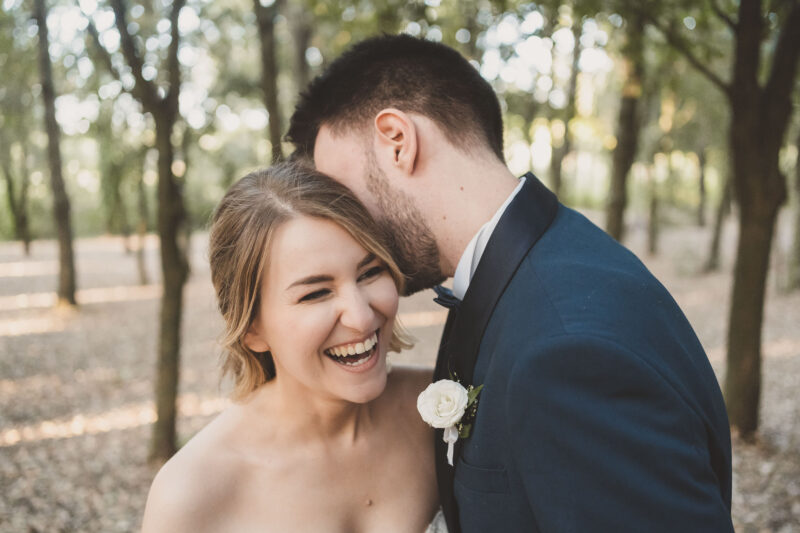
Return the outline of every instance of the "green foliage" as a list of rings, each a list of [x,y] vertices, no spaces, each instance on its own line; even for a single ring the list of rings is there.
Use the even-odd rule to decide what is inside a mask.
[[[736,6],[729,0],[696,3],[688,1],[576,0],[568,4],[547,1],[536,3],[514,0],[359,0],[352,2],[288,0],[276,19],[279,102],[284,125],[292,111],[298,88],[294,70],[296,13],[302,13],[311,31],[305,54],[311,77],[354,42],[378,33],[404,31],[454,46],[474,62],[497,89],[505,115],[507,155],[517,171],[532,169],[546,175],[543,156],[520,158],[522,144],[545,150],[548,137],[557,146],[557,123],[568,121],[575,140],[563,166],[571,198],[589,205],[602,205],[610,151],[615,141],[615,122],[621,76],[619,60],[622,30],[629,16],[646,11],[651,20],[646,51],[648,108],[639,158],[640,164],[653,165],[653,155],[668,150],[689,153],[706,146],[713,155],[709,164],[723,173],[727,111],[713,84],[666,44],[666,31],[694,52],[710,71],[727,80],[732,42],[725,17],[733,16]],[[267,122],[259,86],[260,69],[258,37],[251,0],[190,1],[181,16],[182,42],[179,56],[183,70],[181,114],[176,143],[185,136],[192,141],[175,155],[186,167],[184,191],[192,227],[205,228],[209,214],[227,186],[249,170],[268,163]],[[54,61],[65,147],[81,147],[65,151],[65,175],[71,195],[78,198],[73,214],[80,234],[121,231],[120,211],[128,214],[130,227],[136,220],[136,180],[153,174],[155,160],[144,155],[154,146],[154,125],[128,93],[134,83],[114,42],[113,15],[107,4],[101,1],[92,17],[112,52],[112,63],[121,71],[122,83],[110,76],[95,51],[75,2],[55,2],[52,17],[58,17],[51,54]],[[0,18],[0,61],[4,74],[0,87],[0,141],[16,145],[29,138],[29,176],[43,168],[41,146],[37,141],[41,111],[36,100],[35,37],[24,2],[8,1]],[[129,25],[155,83],[169,86],[162,64],[169,43],[163,39],[167,1],[129,2]],[[565,115],[563,96],[569,76],[572,52],[567,36],[579,24],[584,60],[578,82],[578,108],[572,118]],[[778,1],[767,7],[767,45],[786,8]],[[49,210],[46,186],[31,184],[31,209]],[[675,198],[691,202],[694,189],[691,175],[677,181]],[[662,126],[664,101],[675,103],[667,147]],[[0,236],[11,237],[7,219],[0,223]],[[153,179],[146,180],[151,206],[154,199]],[[633,185],[633,202],[645,192]],[[20,149],[12,148],[17,166]]]
[[[35,158],[42,158],[43,139],[36,139],[35,133],[42,120],[37,98],[41,89],[38,82],[36,25],[18,9],[0,10],[0,70],[3,74],[0,90],[0,202],[2,215],[0,223],[0,237],[13,238],[14,230],[11,202],[20,203],[24,181],[29,181],[29,172],[34,169]],[[28,192],[27,206],[34,204],[38,210],[43,199],[36,189]],[[6,180],[11,180],[14,198],[9,200]]]

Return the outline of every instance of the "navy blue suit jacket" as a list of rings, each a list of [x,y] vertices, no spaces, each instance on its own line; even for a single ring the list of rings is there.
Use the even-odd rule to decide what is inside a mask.
[[[525,532],[731,532],[731,454],[729,424],[719,386],[699,340],[672,297],[635,256],[578,213],[564,206],[530,173],[524,186],[507,208],[490,239],[463,301],[451,310],[440,347],[435,379],[445,378],[453,371],[466,383],[484,384],[471,437],[456,444],[455,467],[447,465],[441,429],[436,433],[437,471],[441,499],[450,533]]]

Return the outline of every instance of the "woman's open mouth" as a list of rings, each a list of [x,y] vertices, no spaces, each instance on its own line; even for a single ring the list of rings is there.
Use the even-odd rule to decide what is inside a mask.
[[[367,363],[377,354],[378,348],[378,331],[376,330],[372,335],[363,341],[356,343],[339,345],[325,350],[324,354],[337,363],[351,368],[358,367]]]

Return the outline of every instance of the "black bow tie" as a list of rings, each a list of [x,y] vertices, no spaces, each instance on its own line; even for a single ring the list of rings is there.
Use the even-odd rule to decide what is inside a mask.
[[[449,309],[457,308],[461,304],[461,300],[456,297],[451,290],[440,285],[437,285],[432,288],[436,292],[437,296],[433,301],[442,306]]]

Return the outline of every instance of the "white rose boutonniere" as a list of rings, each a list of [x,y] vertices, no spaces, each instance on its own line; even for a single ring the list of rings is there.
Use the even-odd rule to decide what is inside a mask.
[[[443,439],[448,445],[447,457],[449,463],[452,467],[454,445],[458,438],[468,438],[477,409],[477,398],[483,385],[476,387],[470,386],[466,388],[456,381],[444,379],[431,384],[419,395],[417,402],[417,408],[423,420],[434,428],[444,429]]]

